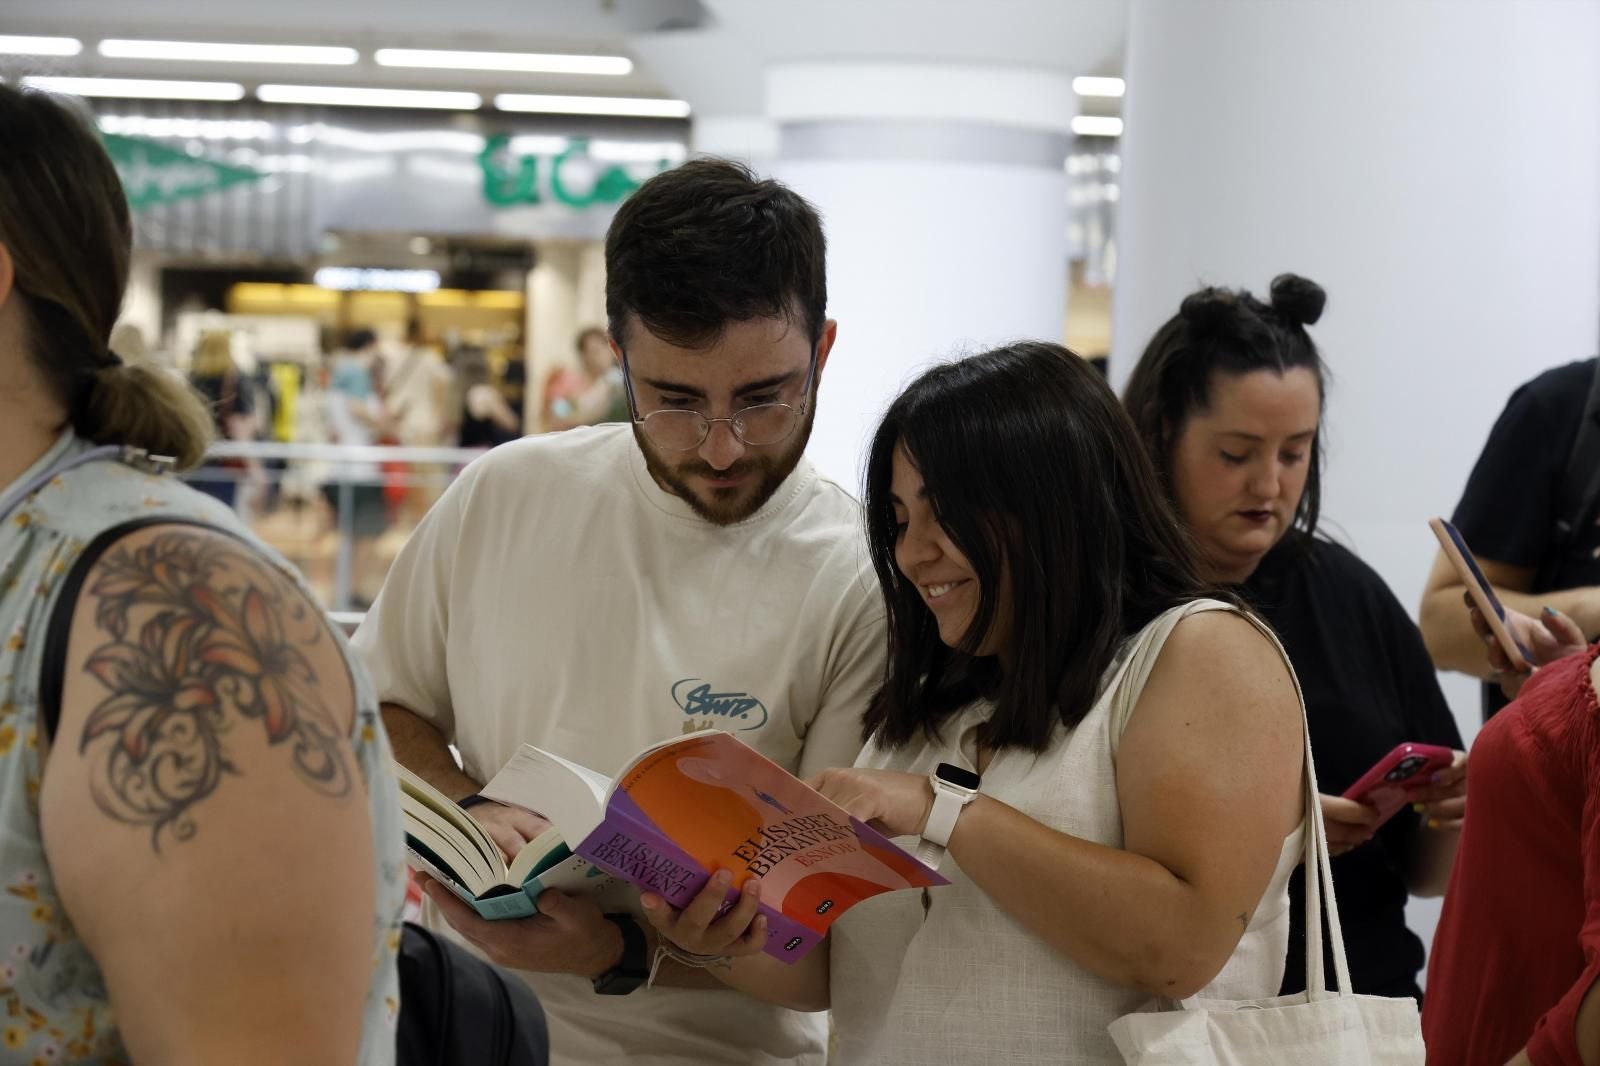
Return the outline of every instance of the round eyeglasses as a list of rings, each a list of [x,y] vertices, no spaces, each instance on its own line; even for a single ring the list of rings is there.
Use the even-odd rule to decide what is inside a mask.
[[[776,444],[790,437],[798,424],[803,411],[784,403],[769,403],[748,407],[728,417],[708,418],[692,410],[667,409],[651,412],[638,420],[648,438],[661,449],[672,451],[688,451],[700,447],[709,435],[713,423],[727,423],[734,436],[747,446],[758,447]]]
[[[804,399],[798,407],[787,403],[765,403],[750,406],[725,417],[707,417],[694,410],[669,408],[639,415],[624,357],[624,377],[635,422],[653,444],[666,451],[688,451],[699,448],[707,439],[714,423],[726,423],[736,438],[748,447],[760,447],[778,444],[792,435],[805,412],[816,367],[815,350],[803,386]]]

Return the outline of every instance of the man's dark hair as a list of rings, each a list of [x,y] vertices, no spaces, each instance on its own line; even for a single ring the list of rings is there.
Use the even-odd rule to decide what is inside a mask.
[[[607,318],[611,336],[626,348],[625,331],[631,314],[654,336],[679,347],[700,348],[714,344],[728,324],[765,316],[803,324],[813,345],[820,339],[826,311],[825,239],[816,209],[776,180],[760,180],[749,168],[731,161],[703,157],[649,178],[621,207],[609,227],[605,246]]]
[[[358,352],[363,350],[376,343],[376,334],[371,329],[359,328],[346,333],[345,346],[348,351]]]

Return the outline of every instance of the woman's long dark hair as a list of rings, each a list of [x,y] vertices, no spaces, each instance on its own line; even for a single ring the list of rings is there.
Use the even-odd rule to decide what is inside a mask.
[[[1125,412],[1098,372],[1058,345],[1026,341],[935,367],[919,377],[893,403],[873,438],[866,471],[865,518],[871,555],[888,612],[889,674],[865,715],[864,734],[885,747],[900,747],[920,731],[935,736],[945,718],[980,695],[996,702],[981,738],[986,745],[1044,750],[1057,724],[1073,727],[1088,713],[1120,643],[1164,610],[1208,592],[1192,562],[1192,549]],[[977,574],[981,602],[960,648],[943,645],[933,615],[895,562],[898,529],[890,493],[895,449],[903,448],[922,476],[937,521]],[[994,658],[976,654],[1001,607],[1002,574],[1009,574],[1013,670],[1002,672]]]
[[[1319,397],[1319,425],[1311,443],[1306,483],[1288,535],[1306,543],[1316,532],[1320,510],[1320,484],[1323,461],[1321,410],[1329,374],[1305,327],[1317,323],[1327,302],[1324,290],[1313,281],[1293,274],[1281,274],[1271,282],[1269,305],[1247,291],[1205,287],[1185,297],[1178,313],[1163,325],[1147,345],[1125,388],[1124,403],[1171,499],[1176,499],[1170,476],[1172,451],[1190,415],[1209,409],[1212,385],[1217,375],[1237,376],[1264,369],[1280,374],[1295,368],[1307,368],[1315,375]]]

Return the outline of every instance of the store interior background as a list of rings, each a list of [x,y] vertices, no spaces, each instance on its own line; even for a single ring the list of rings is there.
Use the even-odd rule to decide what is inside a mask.
[[[1544,368],[1595,354],[1600,326],[1600,4],[1590,0],[989,0],[466,0],[450,5],[278,0],[269,8],[227,0],[198,9],[179,0],[10,0],[0,21],[0,76],[142,80],[133,86],[77,82],[114,149],[135,206],[137,252],[124,314],[151,358],[184,371],[205,332],[226,329],[244,367],[283,364],[312,375],[348,329],[371,328],[398,354],[411,321],[440,356],[471,348],[501,389],[521,356],[524,429],[539,432],[551,374],[575,368],[578,330],[604,324],[602,236],[620,197],[650,174],[699,152],[737,157],[791,184],[823,210],[830,240],[830,312],[842,325],[824,383],[811,456],[826,473],[854,488],[866,432],[897,387],[928,361],[1022,336],[1061,340],[1084,356],[1105,358],[1119,388],[1149,336],[1185,294],[1204,282],[1264,290],[1272,275],[1292,269],[1325,285],[1330,303],[1314,333],[1332,370],[1323,510],[1328,533],[1353,547],[1414,608],[1435,549],[1424,521],[1450,510],[1508,392]],[[626,73],[565,73],[384,65],[380,48],[621,57]],[[304,507],[262,507],[258,527],[328,589],[340,526],[313,493]],[[127,57],[129,40],[320,46],[303,59]],[[415,463],[417,491],[390,503],[378,558],[389,558],[457,463]],[[1474,684],[1447,674],[1445,688],[1469,740],[1479,722]],[[380,100],[384,107],[315,102],[345,88],[448,94]],[[219,85],[200,101],[143,80]],[[1418,902],[1412,920],[1426,938],[1437,906]],[[263,441],[302,442],[264,424]]]

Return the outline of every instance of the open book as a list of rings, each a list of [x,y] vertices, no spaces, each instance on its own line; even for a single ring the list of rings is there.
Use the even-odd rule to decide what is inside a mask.
[[[574,894],[596,891],[616,882],[585,859],[573,855],[560,831],[552,827],[524,846],[508,865],[502,852],[470,814],[418,776],[397,763],[409,863],[447,887],[487,919],[527,917],[537,913],[535,901],[544,890],[554,887]]]
[[[719,867],[735,874],[725,905],[736,903],[741,885],[755,875],[762,879],[762,910],[768,921],[767,953],[791,963],[822,940],[834,920],[857,902],[886,891],[946,884],[947,880],[731,734],[708,729],[652,746],[633,759],[615,780],[526,744],[482,790],[483,796],[540,813],[573,845],[574,856],[681,907],[690,902]]]

